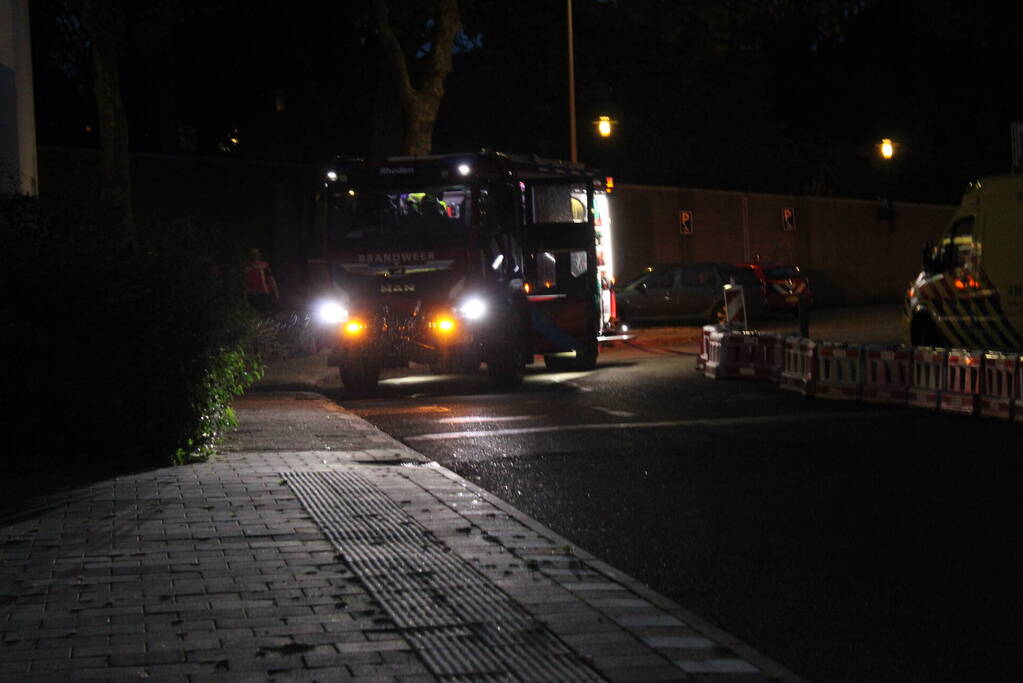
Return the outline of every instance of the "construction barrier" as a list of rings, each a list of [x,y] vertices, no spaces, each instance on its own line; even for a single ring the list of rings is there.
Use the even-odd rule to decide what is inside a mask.
[[[1015,387],[1015,397],[1013,400],[1013,406],[1014,420],[1018,422],[1023,422],[1023,355],[1017,355],[1017,367],[1014,381]]]
[[[815,397],[845,400],[859,400],[863,382],[863,356],[862,347],[826,342],[821,342],[817,349],[817,371]]]
[[[912,351],[911,382],[906,400],[909,405],[937,410],[940,406],[945,377],[946,363],[948,354],[946,349],[934,347],[917,347]]]
[[[1012,419],[1015,400],[1019,398],[1018,355],[988,351],[984,353],[982,367],[983,372],[982,393],[979,399],[979,413],[985,416]]]
[[[779,379],[779,386],[784,389],[799,392],[806,396],[814,396],[817,373],[816,355],[817,343],[810,339],[803,337],[791,336],[785,338],[783,352],[783,365]]]
[[[984,355],[983,351],[972,351],[964,349],[950,349],[948,353],[945,379],[939,408],[943,411],[975,416],[979,410],[981,390],[982,370]]]
[[[714,330],[707,336],[708,354],[704,369],[705,377],[716,378],[756,377],[756,368],[754,364],[758,347],[758,333],[736,330]]]
[[[697,359],[696,368],[698,372],[703,373],[705,369],[708,358],[709,346],[709,337],[714,332],[723,329],[716,325],[705,325],[702,329],[700,348],[700,352]]]
[[[885,346],[869,345],[864,348],[864,381],[861,393],[861,400],[868,403],[903,405],[907,404],[910,385],[910,371],[912,360],[912,348],[904,346]]]
[[[758,335],[758,346],[754,361],[755,377],[777,383],[779,381],[784,361],[784,342],[785,338],[782,334],[762,333]]]
[[[748,326],[746,313],[744,293],[741,285],[725,284],[723,294],[725,305],[725,324],[732,328],[736,328],[746,330]]]

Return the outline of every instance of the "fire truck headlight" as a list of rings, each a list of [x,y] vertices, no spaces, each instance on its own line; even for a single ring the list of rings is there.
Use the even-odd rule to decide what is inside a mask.
[[[317,308],[317,319],[324,324],[337,324],[342,323],[348,320],[348,311],[338,303],[334,301],[322,301]]]
[[[482,299],[475,297],[467,299],[463,302],[459,309],[462,316],[468,320],[477,320],[485,316],[487,311],[487,303]]]

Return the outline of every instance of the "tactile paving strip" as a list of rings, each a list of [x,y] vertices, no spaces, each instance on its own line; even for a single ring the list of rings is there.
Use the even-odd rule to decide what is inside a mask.
[[[430,532],[359,473],[352,471],[286,472],[284,478],[348,564],[402,632],[433,674],[447,681],[591,681],[603,679],[550,632],[472,566],[451,553]]]

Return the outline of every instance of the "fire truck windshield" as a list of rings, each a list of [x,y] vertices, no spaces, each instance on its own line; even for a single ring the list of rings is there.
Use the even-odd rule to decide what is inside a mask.
[[[332,248],[345,250],[355,248],[423,247],[465,244],[468,239],[471,213],[469,188],[465,186],[438,186],[395,190],[371,188],[338,188],[331,196],[328,208],[327,225],[328,240]]]

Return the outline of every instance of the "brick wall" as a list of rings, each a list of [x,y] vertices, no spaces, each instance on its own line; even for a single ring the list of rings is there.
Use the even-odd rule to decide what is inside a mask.
[[[610,200],[618,279],[623,279],[649,265],[661,263],[705,261],[742,262],[759,257],[762,262],[797,263],[811,276],[818,302],[824,305],[865,305],[900,302],[906,286],[920,269],[921,251],[926,241],[938,238],[955,207],[893,202],[893,221],[880,214],[880,201],[745,193],[665,187],[618,185]],[[679,231],[679,210],[693,211],[694,234],[682,236]],[[795,231],[783,231],[782,210],[795,209]]]

